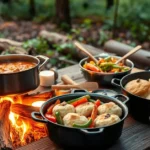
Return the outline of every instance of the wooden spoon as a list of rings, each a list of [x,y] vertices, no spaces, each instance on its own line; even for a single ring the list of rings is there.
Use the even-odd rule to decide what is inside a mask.
[[[122,57],[118,60],[114,63],[117,64],[122,61],[136,52],[142,48],[141,44],[140,46],[139,44],[138,46],[129,51],[129,52]]]
[[[53,89],[57,89],[61,90],[65,89],[69,89],[73,88],[82,89],[86,90],[91,91],[98,89],[99,87],[97,82],[83,82],[85,83],[81,83],[74,85],[52,85],[51,88]]]
[[[63,75],[62,74],[61,79],[65,84],[76,85],[77,83],[71,79],[68,75]]]
[[[91,54],[78,42],[76,40],[74,43],[77,48],[78,46],[79,50],[80,50],[86,54],[97,64],[98,64],[98,60]]]

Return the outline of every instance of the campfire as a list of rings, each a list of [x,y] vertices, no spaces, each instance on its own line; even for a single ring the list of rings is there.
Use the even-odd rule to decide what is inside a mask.
[[[33,95],[29,95],[25,94],[24,95],[4,96],[0,97],[0,149],[15,149],[15,148],[23,146],[47,136],[47,131],[45,125],[45,124],[35,122],[31,117],[31,112],[35,111],[39,111],[39,109],[43,102],[45,102],[45,101],[53,96],[53,92],[45,92],[45,93]]]

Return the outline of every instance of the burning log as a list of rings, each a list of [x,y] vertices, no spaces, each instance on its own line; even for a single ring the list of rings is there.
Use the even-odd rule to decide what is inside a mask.
[[[39,107],[35,107],[27,105],[22,104],[18,104],[16,103],[17,104],[12,104],[11,107],[11,111],[14,113],[24,117],[31,118],[31,112],[35,111],[39,112]]]
[[[0,149],[5,150],[9,150],[13,149],[11,140],[10,135],[10,124],[9,117],[11,102],[9,101],[4,101],[0,103]]]
[[[23,95],[21,99],[22,99],[22,103],[25,104],[32,105],[33,102],[40,101],[45,101],[53,97],[54,95],[54,91],[48,91],[50,92],[46,92],[37,94],[38,93],[34,94],[28,95],[29,94]]]

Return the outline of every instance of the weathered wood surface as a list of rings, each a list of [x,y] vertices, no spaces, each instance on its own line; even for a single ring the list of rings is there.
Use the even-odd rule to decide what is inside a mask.
[[[123,56],[124,55],[132,49],[134,48],[130,46],[119,42],[112,40],[110,40],[106,42],[104,46],[105,51],[109,52],[114,53],[119,56]],[[129,59],[130,59],[135,63],[139,66],[138,67],[144,68],[145,67],[149,67],[150,61],[150,52],[142,49],[140,50],[134,54],[130,56],[129,55]]]
[[[143,124],[135,120],[129,115],[125,121],[124,126],[124,128],[122,134],[120,138],[114,145],[109,148],[109,150],[145,150],[150,148],[150,126],[146,124]],[[59,150],[62,148],[55,147],[57,146],[47,137],[40,140],[27,145],[23,147],[16,149],[19,150]],[[59,83],[61,75],[67,74],[70,77],[77,82],[83,82],[85,81],[78,65],[75,65],[73,66],[58,70],[59,74],[59,78],[58,81]],[[131,72],[143,71],[138,69],[133,69],[134,70]]]

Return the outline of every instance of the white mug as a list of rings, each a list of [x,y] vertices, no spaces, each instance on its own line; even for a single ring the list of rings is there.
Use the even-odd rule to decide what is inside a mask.
[[[54,84],[55,84],[56,76],[56,72],[54,71],[49,70],[46,70],[42,71],[39,73],[40,83],[41,86],[48,87]]]

